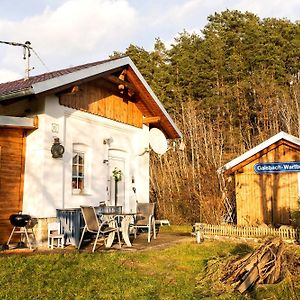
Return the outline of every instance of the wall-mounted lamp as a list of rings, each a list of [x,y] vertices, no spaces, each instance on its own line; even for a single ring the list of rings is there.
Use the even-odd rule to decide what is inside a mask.
[[[106,146],[106,144],[110,146],[110,145],[113,141],[113,138],[112,137],[108,137],[110,138],[103,139],[103,144],[105,144]]]
[[[56,137],[55,139],[54,137],[54,142],[51,148],[51,153],[53,158],[62,158],[63,154],[65,150],[63,144],[62,146],[59,140],[60,139]]]
[[[137,155],[142,156],[145,154],[150,152],[152,150],[149,148],[144,148],[144,151],[140,154]]]

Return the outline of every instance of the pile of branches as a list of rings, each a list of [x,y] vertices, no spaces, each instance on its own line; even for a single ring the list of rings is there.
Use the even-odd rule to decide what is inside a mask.
[[[222,282],[234,285],[237,290],[242,293],[257,284],[271,284],[280,281],[283,276],[285,261],[284,250],[285,252],[285,243],[279,238],[274,238],[267,241],[257,249],[243,258],[229,263],[225,267],[225,274],[221,280]]]

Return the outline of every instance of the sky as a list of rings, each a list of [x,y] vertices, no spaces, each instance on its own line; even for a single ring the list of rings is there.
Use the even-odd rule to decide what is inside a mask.
[[[148,51],[152,50],[156,38],[160,38],[167,46],[173,44],[175,36],[184,31],[199,33],[207,23],[207,17],[212,14],[223,11],[227,9],[252,12],[261,18],[271,17],[284,18],[293,21],[299,20],[300,0],[181,0],[44,0],[0,0],[0,41],[24,43],[29,40],[35,52],[30,56],[30,66],[34,68],[30,74],[34,75],[95,61],[106,59],[115,51],[124,52],[131,43]],[[0,82],[10,81],[24,77],[25,63],[23,59],[23,48],[0,43]]]

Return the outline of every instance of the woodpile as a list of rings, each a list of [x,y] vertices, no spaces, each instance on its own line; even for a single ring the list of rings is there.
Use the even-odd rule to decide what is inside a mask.
[[[270,284],[278,282],[282,276],[284,265],[284,257],[285,243],[279,238],[273,238],[266,242],[253,252],[243,258],[227,264],[225,268],[225,274],[221,280],[225,283],[235,285],[236,290],[242,293],[257,284]]]

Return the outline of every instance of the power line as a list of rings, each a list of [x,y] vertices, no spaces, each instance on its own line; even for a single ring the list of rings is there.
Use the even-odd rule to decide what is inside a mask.
[[[49,73],[50,72],[49,68],[47,66],[38,54],[32,47],[31,49],[32,51],[36,56],[41,63],[46,69]]]

